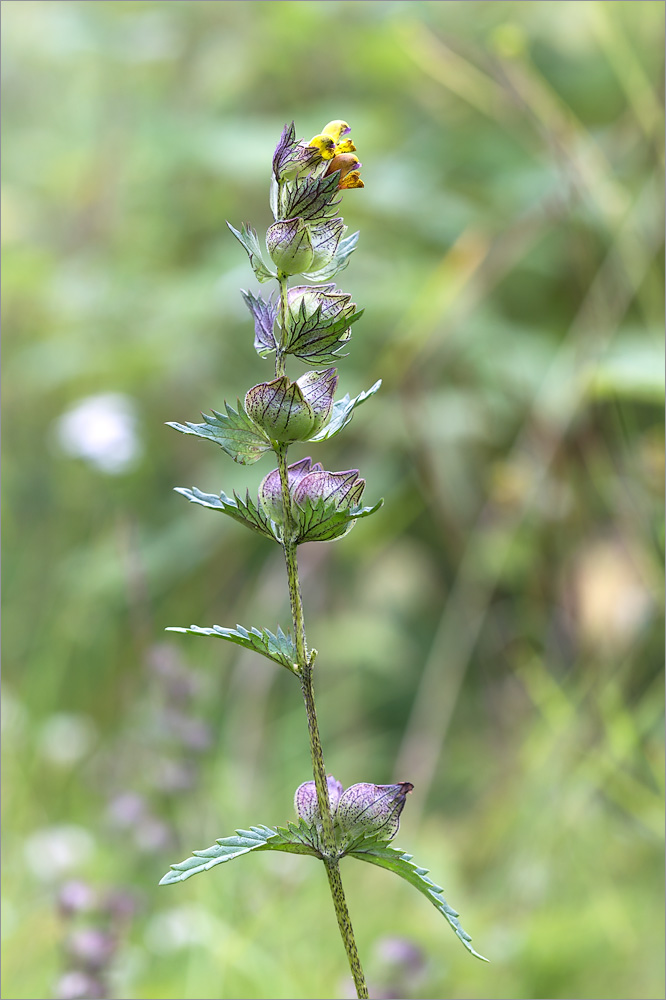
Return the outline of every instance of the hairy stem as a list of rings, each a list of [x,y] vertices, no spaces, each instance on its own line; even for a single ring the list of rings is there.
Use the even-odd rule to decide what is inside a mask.
[[[350,917],[343,888],[338,861],[325,860],[325,864],[331,893],[334,903],[338,924],[347,955],[358,998],[362,1000],[367,1000],[369,995],[357,949]]]
[[[292,517],[287,468],[286,446],[279,446],[278,461],[282,490],[282,500],[285,513],[282,545],[285,556],[298,668],[307,717],[314,778],[319,809],[323,824],[323,842],[326,853],[332,857],[335,853],[335,843],[324,761],[317,720],[312,677],[312,662],[307,650],[302,600],[296,553],[295,528]]]
[[[284,348],[284,344],[286,333],[286,318],[288,305],[287,301],[288,281],[288,276],[278,270],[278,279],[280,287],[280,306],[279,321],[282,332],[280,342],[276,347],[275,370],[275,377],[277,378],[285,375],[286,371]]]
[[[319,732],[314,695],[312,669],[314,657],[308,654],[301,592],[297,561],[296,530],[292,514],[287,469],[287,445],[275,445],[281,482],[284,517],[283,537],[282,544],[285,556],[298,668],[307,717],[313,772],[319,810],[322,818],[322,838],[325,857],[324,861],[339,928],[348,959],[358,998],[368,998],[368,992],[356,945],[339,869],[323,752]],[[284,297],[286,280],[281,289]]]

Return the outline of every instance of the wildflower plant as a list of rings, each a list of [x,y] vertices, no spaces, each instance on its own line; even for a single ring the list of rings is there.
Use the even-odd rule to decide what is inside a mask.
[[[327,542],[345,536],[357,521],[376,512],[384,501],[362,506],[365,483],[356,469],[330,472],[309,457],[288,464],[288,447],[293,443],[326,441],[347,427],[356,408],[379,390],[380,381],[355,397],[335,398],[338,381],[336,366],[349,348],[351,328],[364,312],[330,280],[346,267],[358,241],[358,232],[349,236],[338,212],[341,191],[363,187],[360,164],[345,121],[332,121],[308,142],[296,140],[294,124],[285,126],[273,155],[270,200],[274,220],[267,230],[264,248],[252,226],[228,227],[247,252],[255,276],[260,283],[277,282],[278,293],[266,298],[248,291],[241,292],[254,321],[256,352],[262,357],[275,354],[274,378],[251,387],[237,404],[203,417],[203,423],[170,424],[179,431],[215,442],[238,463],[249,466],[271,452],[278,464],[261,481],[257,498],[204,493],[194,487],[178,489],[189,501],[222,512],[281,547],[285,557],[292,621],[286,629],[211,626],[171,629],[222,638],[265,656],[294,674],[300,684],[307,717],[313,776],[295,791],[296,820],[281,827],[251,826],[172,866],[160,884],[176,883],[252,851],[280,851],[311,856],[324,863],[339,927],[359,998],[368,994],[340,874],[340,860],[347,856],[391,870],[412,884],[440,911],[469,953],[481,959],[438,885],[401,850],[391,846],[405,801],[414,786],[408,781],[386,785],[361,782],[346,788],[326,772],[315,706],[313,679],[317,651],[307,645],[297,561],[297,545],[307,541]],[[286,372],[287,357],[316,368],[293,379]]]

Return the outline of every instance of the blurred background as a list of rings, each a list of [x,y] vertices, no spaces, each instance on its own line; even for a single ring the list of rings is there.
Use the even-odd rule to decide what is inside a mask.
[[[368,504],[383,495],[386,505],[342,542],[300,550],[309,639],[318,649],[317,694],[327,766],[343,783],[413,781],[397,843],[430,869],[490,966],[473,961],[426,899],[387,872],[349,860],[342,865],[361,954],[374,998],[655,998],[663,995],[663,700],[662,643],[663,461],[663,4],[650,2],[4,2],[3,19],[4,535],[4,996],[10,998],[284,998],[352,995],[323,870],[305,858],[261,854],[174,887],[156,887],[167,866],[243,826],[287,822],[295,787],[310,776],[307,737],[299,687],[288,672],[222,641],[163,632],[167,625],[287,625],[288,607],[280,550],[230,520],[186,503],[172,487],[255,491],[271,463],[242,468],[214,447],[164,427],[222,406],[273,371],[252,349],[252,323],[238,289],[259,287],[225,220],[267,229],[270,158],[285,121],[306,139],[334,117],[349,120],[363,166],[364,190],[345,192],[342,211],[360,246],[337,281],[366,311],[340,369],[340,390],[356,394],[381,377],[385,385],[343,434],[312,452],[329,469],[361,468]]]

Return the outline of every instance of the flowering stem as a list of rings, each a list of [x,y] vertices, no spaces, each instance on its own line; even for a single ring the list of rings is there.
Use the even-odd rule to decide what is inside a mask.
[[[340,931],[349,962],[358,998],[368,998],[368,992],[357,949],[340,873],[326,776],[326,772],[318,725],[314,696],[313,675],[314,654],[308,655],[300,584],[297,561],[296,529],[293,521],[287,469],[287,446],[275,444],[281,483],[284,520],[282,545],[286,563],[298,669],[307,716],[313,774],[319,811],[322,818],[322,835],[324,859],[332,898]],[[286,285],[286,280],[282,288],[283,302]]]
[[[312,677],[312,658],[307,651],[304,618],[296,552],[295,529],[291,512],[291,502],[289,490],[286,454],[288,448],[284,445],[277,445],[277,453],[282,491],[283,508],[285,512],[282,543],[286,564],[298,669],[307,714],[314,778],[319,808],[323,824],[323,844],[326,854],[333,857],[335,853],[335,842],[325,768],[317,720]]]

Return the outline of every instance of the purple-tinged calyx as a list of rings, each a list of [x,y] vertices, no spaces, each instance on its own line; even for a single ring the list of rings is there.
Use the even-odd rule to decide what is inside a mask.
[[[338,803],[336,818],[342,832],[348,835],[366,834],[389,840],[395,836],[399,827],[399,819],[406,800],[406,796],[414,787],[409,781],[391,785],[377,785],[369,783],[361,783],[351,786],[345,790]]]
[[[321,325],[329,325],[344,317],[351,315],[356,310],[356,305],[350,300],[352,296],[337,289],[334,283],[320,285],[294,286],[288,289],[287,302],[292,319],[295,324],[300,316],[304,319],[310,319],[319,309]]]
[[[267,230],[266,243],[269,254],[274,263],[281,272],[287,275],[294,275],[319,270],[330,264],[334,257],[345,229],[342,218],[304,220],[300,217],[277,220]]]
[[[307,440],[325,425],[331,414],[337,381],[336,370],[332,368],[322,372],[307,372],[293,383],[287,376],[282,376],[269,382],[256,385],[249,390],[245,398],[245,409],[251,419],[266,432],[271,440],[283,443]]]
[[[294,805],[298,816],[310,825],[321,824],[322,820],[318,804],[315,781],[307,781],[299,786],[295,794]],[[343,785],[331,775],[326,775],[329,800],[331,811],[334,817],[343,789]]]
[[[271,258],[280,271],[287,275],[299,274],[309,271],[315,262],[314,250],[309,227],[302,218],[293,218],[274,222],[267,230],[266,243],[269,254]]]
[[[387,841],[393,839],[399,829],[399,819],[407,797],[413,788],[412,782],[405,782],[389,785],[378,785],[370,783],[358,783],[344,790],[342,784],[331,775],[327,775],[327,782],[331,813],[338,836],[348,841],[350,837],[371,836]],[[315,825],[321,822],[314,781],[308,781],[299,786],[295,794],[295,808],[298,816],[310,825]]]
[[[315,470],[302,477],[294,489],[292,495],[293,504],[304,509],[308,500],[313,504],[323,500],[335,505],[335,510],[344,511],[351,509],[359,504],[365,487],[365,480],[358,478],[358,470],[350,470],[339,472],[329,472],[325,470]]]
[[[278,524],[282,524],[284,520],[284,511],[282,499],[282,488],[279,470],[274,468],[264,479],[260,485],[258,493],[259,501],[266,515]],[[322,471],[322,466],[318,463],[312,464],[311,458],[307,457],[287,467],[287,476],[290,494],[302,478],[312,471]]]
[[[277,182],[291,179],[319,163],[324,159],[321,149],[315,146],[306,146],[301,142],[296,142],[294,122],[289,125],[285,125],[275,150],[272,163],[274,176]],[[325,156],[329,160],[334,153],[329,156]],[[331,141],[332,148],[336,145]]]

